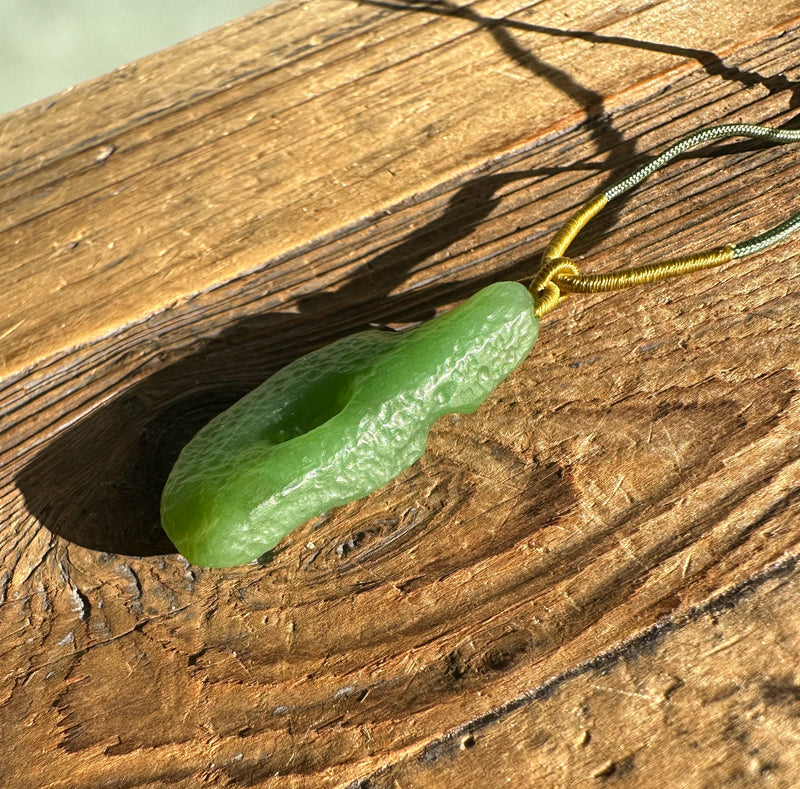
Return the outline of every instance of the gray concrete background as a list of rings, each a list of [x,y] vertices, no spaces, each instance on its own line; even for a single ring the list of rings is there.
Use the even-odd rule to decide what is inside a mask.
[[[269,0],[0,0],[0,113],[4,113],[63,90],[82,81],[98,76],[126,63],[190,37],[268,4]]]

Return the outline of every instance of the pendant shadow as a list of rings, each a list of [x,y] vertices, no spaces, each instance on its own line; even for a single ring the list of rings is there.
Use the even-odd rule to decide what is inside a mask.
[[[491,275],[454,282],[442,282],[390,297],[417,265],[469,235],[498,206],[501,186],[542,173],[533,170],[479,176],[456,191],[442,215],[409,234],[404,240],[357,269],[341,287],[305,296],[298,302],[299,312],[269,312],[239,320],[183,357],[140,380],[72,426],[62,431],[25,466],[15,479],[30,513],[52,532],[76,544],[101,552],[134,556],[148,556],[176,552],[160,525],[159,503],[161,490],[181,449],[204,424],[295,358],[357,331],[376,327],[363,321],[365,315],[379,315],[380,323],[413,323],[432,317],[439,307],[467,297],[497,278]],[[505,276],[519,279],[530,273],[526,259]],[[260,275],[255,275],[254,290],[265,290],[265,284]]]

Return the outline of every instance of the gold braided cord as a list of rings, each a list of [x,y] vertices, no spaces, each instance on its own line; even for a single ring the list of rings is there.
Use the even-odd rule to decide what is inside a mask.
[[[568,281],[579,276],[579,271],[574,262],[562,256],[579,231],[608,203],[606,196],[601,193],[585,204],[565,222],[549,243],[542,256],[542,266],[529,288],[534,298],[536,315],[539,319],[549,312],[563,300],[564,296],[556,279],[560,282]]]
[[[571,217],[564,224],[556,233],[546,248],[542,257],[543,263],[563,257],[565,251],[583,227],[607,204],[608,200],[605,195],[601,193],[585,204]]]
[[[559,290],[566,293],[594,293],[610,291],[652,283],[714,267],[727,263],[734,259],[734,245],[729,244],[700,253],[681,256],[650,264],[643,265],[612,272],[572,276],[561,278],[556,275],[554,281]]]

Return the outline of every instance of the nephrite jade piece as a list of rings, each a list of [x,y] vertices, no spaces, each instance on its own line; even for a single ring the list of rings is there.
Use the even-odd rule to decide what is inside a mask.
[[[498,384],[527,357],[539,334],[530,293],[517,282],[501,282],[490,285],[453,310],[406,332],[367,331],[343,339],[295,360],[205,426],[182,451],[166,483],[161,502],[162,524],[174,544],[190,562],[219,568],[246,563],[268,551],[295,527],[337,505],[363,497],[392,479],[422,455],[432,423],[447,413],[472,413]]]

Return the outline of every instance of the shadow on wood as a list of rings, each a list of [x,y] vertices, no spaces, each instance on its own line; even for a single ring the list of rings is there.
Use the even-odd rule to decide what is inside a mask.
[[[531,23],[507,17],[492,17],[482,15],[471,6],[463,6],[444,0],[363,0],[368,4],[389,9],[463,18],[473,22],[490,33],[509,58],[535,75],[544,77],[563,90],[565,94],[581,100],[589,116],[597,113],[590,110],[602,110],[604,97],[599,93],[579,84],[566,73],[542,61],[533,53],[519,44],[510,31],[535,33],[562,39],[580,40],[599,45],[626,48],[673,55],[695,61],[700,64],[709,76],[717,76],[727,81],[735,81],[747,87],[762,85],[773,95],[789,90],[793,93],[790,107],[800,107],[800,82],[788,79],[785,74],[764,75],[754,71],[728,65],[714,52],[699,48],[679,46],[627,36],[609,35],[586,30],[572,30]]]
[[[219,335],[202,343],[200,348],[132,385],[55,438],[21,471],[16,480],[30,512],[53,532],[74,543],[103,552],[139,556],[175,552],[159,523],[159,494],[182,447],[208,421],[294,358],[365,327],[362,317],[377,308],[386,323],[412,323],[432,317],[440,306],[468,296],[491,280],[484,278],[437,284],[400,296],[390,297],[417,264],[472,233],[475,227],[498,206],[498,190],[509,182],[564,171],[564,167],[539,170],[508,172],[477,177],[455,192],[444,214],[410,234],[407,238],[357,270],[338,289],[307,295],[298,301],[298,312],[270,312],[221,324]],[[517,279],[535,270],[528,257],[503,276]],[[330,328],[333,315],[339,328]]]

